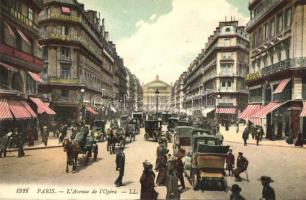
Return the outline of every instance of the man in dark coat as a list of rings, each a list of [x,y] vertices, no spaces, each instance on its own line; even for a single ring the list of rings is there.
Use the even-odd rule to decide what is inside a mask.
[[[25,155],[23,145],[24,147],[24,142],[23,133],[20,131],[21,130],[16,128],[15,130],[16,130],[18,141],[17,139],[18,143],[18,157],[23,157]]]
[[[154,183],[155,175],[152,169],[153,167],[153,166],[150,162],[146,161],[143,163],[144,170],[142,175],[140,179],[141,186],[141,190],[140,199],[143,200],[156,200],[158,196],[158,193],[155,191],[154,186],[155,186]]]
[[[226,168],[228,171],[228,176],[233,176],[233,170],[235,163],[235,157],[232,153],[232,151],[230,148],[229,152],[226,157]]]
[[[247,170],[248,164],[249,164],[248,160],[244,157],[242,152],[239,152],[239,155],[237,159],[237,167],[234,171],[234,175],[237,181],[241,181],[243,179],[240,176],[241,173]]]
[[[163,155],[164,148],[165,148],[163,144],[163,141],[161,140],[159,140],[159,146],[157,147],[156,154],[156,163],[155,170],[158,171],[160,166],[159,167],[160,160]]]
[[[248,127],[246,127],[243,132],[242,137],[244,141],[244,146],[247,146],[247,141],[249,137],[249,131]]]
[[[240,185],[234,184],[233,184],[231,188],[232,195],[231,193],[230,198],[230,200],[245,200],[245,199],[244,197],[240,195],[241,189],[239,186]]]
[[[267,200],[274,200],[276,199],[275,195],[275,191],[274,190],[270,185],[270,183],[275,182],[270,178],[272,177],[266,176],[261,176],[259,180],[261,181],[263,187],[262,194],[262,199]]]
[[[116,155],[116,171],[120,170],[119,171],[119,175],[115,182],[116,186],[118,187],[123,186],[122,182],[123,174],[124,176],[125,160],[125,154],[123,152],[123,147],[121,147],[120,146],[119,151]]]
[[[166,180],[167,168],[166,170],[167,162],[167,158],[166,154],[170,151],[168,149],[164,148],[162,152],[162,155],[159,160],[159,170],[158,175],[156,180],[156,184],[160,186],[165,185]]]
[[[177,157],[175,164],[176,172],[177,177],[180,182],[182,189],[183,190],[185,189],[184,176],[184,164],[182,160],[183,156],[184,158],[185,153],[186,153],[184,149],[181,148],[178,152]]]

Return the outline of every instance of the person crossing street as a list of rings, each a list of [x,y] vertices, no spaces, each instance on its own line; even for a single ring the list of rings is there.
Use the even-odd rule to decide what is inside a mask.
[[[118,187],[123,186],[122,180],[124,175],[125,163],[125,155],[123,151],[123,147],[121,147],[120,146],[119,151],[116,155],[116,171],[120,170],[119,171],[119,175],[115,182],[115,185]]]

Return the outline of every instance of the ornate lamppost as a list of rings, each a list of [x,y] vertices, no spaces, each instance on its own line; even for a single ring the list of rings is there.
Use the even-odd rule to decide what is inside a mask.
[[[157,88],[155,92],[156,100],[156,121],[158,118],[158,101],[159,95],[159,91]]]

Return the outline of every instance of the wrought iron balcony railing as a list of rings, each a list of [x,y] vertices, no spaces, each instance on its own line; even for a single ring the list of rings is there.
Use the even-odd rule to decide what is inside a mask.
[[[265,0],[263,1],[264,5],[261,7],[263,8],[258,11],[260,12],[257,12],[255,16],[248,22],[246,26],[248,30],[250,28],[260,20],[269,12],[275,8],[279,3],[283,1],[284,0]]]

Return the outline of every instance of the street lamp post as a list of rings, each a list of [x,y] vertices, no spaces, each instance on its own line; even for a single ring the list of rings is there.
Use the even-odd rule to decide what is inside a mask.
[[[156,121],[158,118],[158,103],[159,91],[157,88],[155,92],[156,98]]]
[[[208,97],[213,97],[215,100],[215,119],[217,122],[218,125],[217,109],[217,100],[220,99],[220,95],[212,94]]]
[[[83,106],[84,98],[83,100],[84,96],[85,90],[84,88],[81,88],[80,93],[81,91],[81,121],[85,120],[84,119],[84,104]]]

